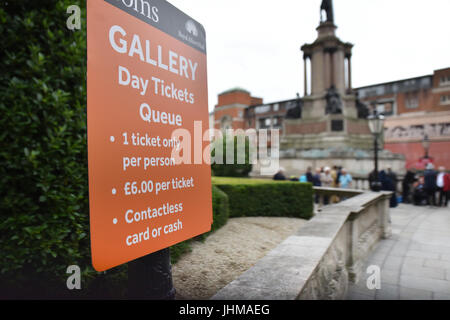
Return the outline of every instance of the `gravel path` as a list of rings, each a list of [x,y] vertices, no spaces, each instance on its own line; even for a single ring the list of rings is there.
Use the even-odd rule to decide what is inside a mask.
[[[288,218],[268,218],[264,217],[250,218],[231,218],[226,225],[211,235],[203,242],[193,242],[192,247],[192,252],[185,254],[173,267],[172,272],[174,285],[177,291],[177,299],[205,300],[209,298],[252,266],[285,239],[298,230],[307,221],[302,219]]]

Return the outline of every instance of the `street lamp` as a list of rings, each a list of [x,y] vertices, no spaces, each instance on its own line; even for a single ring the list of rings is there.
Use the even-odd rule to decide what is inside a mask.
[[[425,133],[424,138],[422,142],[422,145],[425,151],[425,154],[424,159],[429,159],[429,154],[430,142],[429,138],[427,134],[426,135]]]
[[[378,140],[380,136],[384,130],[384,121],[385,117],[381,114],[378,114],[375,110],[373,115],[368,116],[368,122],[369,128],[374,137],[374,174],[373,179],[371,185],[371,189],[374,191],[381,191],[381,183],[378,176]]]

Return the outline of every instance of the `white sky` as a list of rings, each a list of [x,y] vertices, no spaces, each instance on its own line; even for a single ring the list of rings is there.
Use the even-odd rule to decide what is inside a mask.
[[[295,98],[297,91],[303,96],[303,61],[300,47],[306,43],[311,43],[316,39],[317,33],[316,29],[320,20],[319,10],[322,0],[168,0],[175,6],[205,26],[207,37],[209,108],[211,112],[217,103],[217,94],[236,86],[245,88],[254,96],[263,98],[265,103]],[[354,44],[352,63],[352,86],[357,87],[430,74],[436,69],[450,67],[450,0],[333,0],[337,36],[343,41]]]

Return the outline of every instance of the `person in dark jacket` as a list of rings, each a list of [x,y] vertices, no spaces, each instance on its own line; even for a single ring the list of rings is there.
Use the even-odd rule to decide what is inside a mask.
[[[413,184],[413,204],[417,206],[421,206],[425,201],[426,203],[427,196],[424,190],[424,178],[425,177],[421,176],[417,179],[419,180]]]
[[[436,204],[436,200],[435,195],[437,188],[436,179],[437,181],[437,174],[432,163],[428,163],[428,164],[425,171],[424,172],[424,191],[426,192],[427,196],[427,205],[431,206],[435,206]]]
[[[398,204],[397,199],[395,192],[396,188],[394,182],[390,176],[383,170],[379,173],[379,180],[381,183],[381,190],[386,191],[390,191],[394,193],[391,197],[390,202],[390,207],[393,208],[397,207]]]
[[[279,181],[283,181],[287,180],[285,175],[284,172],[284,168],[280,168],[278,172],[274,175],[273,180]]]
[[[307,168],[306,176],[307,182],[312,183],[313,183],[314,178],[313,180],[312,168],[310,167]]]
[[[406,203],[411,203],[410,195],[411,195],[412,186],[416,180],[415,175],[415,170],[413,169],[409,169],[406,174],[402,182],[402,194],[403,202]]]

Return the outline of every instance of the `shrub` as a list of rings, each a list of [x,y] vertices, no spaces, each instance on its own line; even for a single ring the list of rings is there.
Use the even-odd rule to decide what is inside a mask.
[[[222,164],[213,163],[211,167],[214,175],[224,177],[247,177],[252,169],[252,165],[250,162],[250,143],[248,137],[226,136],[224,138],[218,139],[214,142],[211,155],[213,162],[216,157],[222,160]],[[228,163],[226,155],[227,155],[227,145],[230,145],[233,144],[233,148],[234,154],[232,163]],[[238,154],[238,150],[246,152],[243,154]],[[241,164],[238,164],[238,160],[242,160]],[[222,151],[222,155],[217,153]],[[239,150],[240,147],[243,151]]]
[[[83,275],[95,272],[90,265],[90,252],[88,206],[88,185],[86,138],[86,29],[72,32],[66,28],[66,8],[74,3],[82,8],[82,18],[85,22],[85,1],[75,0],[54,1],[50,0],[34,1],[15,0],[0,2],[0,33],[2,37],[2,49],[0,53],[0,125],[1,129],[0,138],[0,288],[6,279],[13,281],[15,286],[31,286],[30,279],[35,283],[42,283],[45,288],[50,288],[53,281],[65,288],[66,267],[72,264],[83,266]]]
[[[230,217],[255,216],[278,217],[293,217],[307,219],[311,218],[313,214],[313,190],[312,185],[308,183],[288,182],[283,182],[267,180],[247,179],[223,178],[213,177],[213,184],[222,190],[228,195],[230,208]]]

